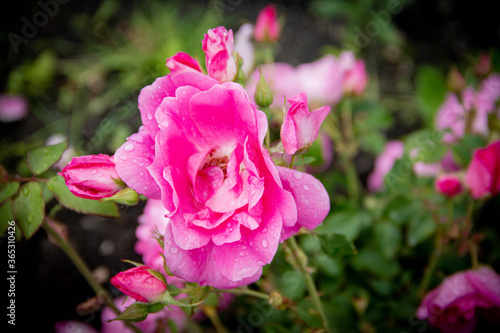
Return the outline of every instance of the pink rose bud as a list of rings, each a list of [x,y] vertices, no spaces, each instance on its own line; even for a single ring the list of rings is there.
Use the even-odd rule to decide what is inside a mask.
[[[500,140],[491,144],[485,148],[477,149],[474,153],[473,157],[467,169],[465,181],[470,190],[473,197],[477,199],[490,194],[494,196],[500,193]]]
[[[438,192],[444,195],[449,197],[453,197],[458,194],[461,193],[463,188],[460,179],[456,175],[448,174],[444,174],[435,179],[435,187]]]
[[[172,74],[177,74],[183,72],[189,71],[193,71],[202,72],[201,68],[197,60],[186,53],[182,52],[178,52],[178,53],[171,57],[167,59],[166,64]]]
[[[283,146],[288,154],[292,155],[299,151],[307,150],[318,136],[320,127],[330,111],[330,106],[324,106],[314,111],[310,112],[308,107],[306,94],[302,93],[287,100],[292,104],[285,115],[280,134]]]
[[[0,95],[0,121],[3,122],[8,123],[20,120],[28,115],[28,104],[25,98],[21,96],[4,94],[5,95]]]
[[[463,76],[456,67],[454,67],[449,71],[447,79],[447,85],[450,90],[459,93],[465,89],[466,88],[466,84],[465,80]]]
[[[221,26],[214,29],[209,29],[202,42],[202,47],[206,56],[206,64],[208,75],[215,79],[220,83],[231,81],[234,79],[237,73],[237,65],[233,55],[233,34],[232,30],[227,31],[226,28]]]
[[[255,26],[254,37],[257,42],[276,42],[280,35],[280,26],[279,22],[277,18],[277,12],[276,8],[272,3],[263,8],[260,12],[257,18]]]
[[[343,89],[346,94],[351,94],[356,96],[360,96],[364,91],[366,87],[368,80],[368,75],[366,71],[365,64],[363,60],[357,60],[354,64],[350,69],[346,71],[344,78]]]
[[[140,267],[135,267],[120,273],[111,278],[110,283],[125,294],[141,302],[147,302],[154,303],[160,301],[167,288],[165,282],[161,280],[151,273],[149,266],[138,266]]]
[[[500,315],[500,276],[488,267],[482,267],[476,270],[469,270],[456,273],[446,278],[439,286],[432,290],[426,295],[417,311],[417,318],[422,319],[426,319],[431,327],[438,328],[441,332],[466,333],[473,332],[480,315],[483,313],[486,320],[497,319]]]
[[[479,58],[477,63],[475,64],[474,69],[474,73],[478,75],[485,76],[487,76],[491,71],[491,59],[490,55],[486,53],[482,53]]]
[[[67,186],[74,195],[81,198],[97,200],[113,196],[117,192],[125,186],[121,181],[115,169],[115,164],[113,158],[107,155],[100,154],[98,155],[88,155],[73,158],[67,166],[63,168],[59,174],[64,177]]]

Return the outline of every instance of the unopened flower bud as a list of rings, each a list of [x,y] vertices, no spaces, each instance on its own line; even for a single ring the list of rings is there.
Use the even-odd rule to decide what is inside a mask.
[[[257,42],[276,42],[280,35],[280,26],[279,22],[277,18],[277,11],[274,5],[270,4],[261,10],[256,21],[254,33],[254,37]]]
[[[457,176],[450,174],[444,174],[435,179],[435,187],[438,192],[444,195],[449,197],[453,197],[462,192],[463,187],[460,180]]]
[[[261,71],[261,74],[259,80],[257,84],[255,93],[254,98],[256,103],[262,108],[267,107],[272,104],[273,100],[273,94],[271,89],[264,76]]]
[[[153,274],[151,269],[147,266],[138,266],[120,273],[111,278],[111,284],[127,295],[141,302],[147,302],[154,303],[162,300],[163,295],[167,289],[165,282],[158,278],[157,274]]]
[[[129,206],[133,206],[137,204],[139,200],[139,196],[137,192],[134,190],[128,187],[126,187],[112,196],[108,198],[104,198],[104,199],[100,201],[113,201],[120,204]]]
[[[487,76],[490,74],[492,65],[491,64],[491,58],[489,54],[485,53],[484,53],[480,55],[480,56],[477,63],[475,64],[474,69],[474,73],[477,75],[483,76]]]
[[[453,67],[448,74],[447,81],[447,85],[450,90],[459,93],[465,89],[466,87],[466,83],[464,78],[461,73],[460,73],[456,67]]]

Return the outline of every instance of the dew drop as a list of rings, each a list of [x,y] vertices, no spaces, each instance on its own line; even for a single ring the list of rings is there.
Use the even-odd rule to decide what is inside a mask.
[[[244,256],[245,254],[244,250],[243,252],[242,250],[239,254],[240,256]]]
[[[263,230],[263,233],[267,233],[268,232],[268,228],[266,226]]]
[[[262,241],[262,245],[264,248],[268,248],[269,244],[268,240],[267,239],[263,239]]]
[[[29,191],[28,187],[24,187],[23,191],[23,195],[26,197],[27,195],[28,197]]]
[[[168,127],[169,123],[167,120],[163,120],[160,124],[160,126],[164,127]]]
[[[298,180],[302,179],[303,177],[303,173],[295,171],[293,174],[294,178]]]
[[[171,241],[172,240],[169,239],[165,240],[165,243],[168,245],[172,244],[171,243]]]
[[[153,118],[153,117],[152,113],[148,113],[147,115],[147,119],[150,120],[154,119]]]
[[[247,248],[247,246],[243,245],[242,248],[244,250],[248,249]]]
[[[93,169],[91,169],[90,171],[89,169],[89,174],[96,174],[97,170]]]
[[[310,188],[308,185],[305,184],[301,187],[303,187],[303,189],[307,191],[311,189]]]
[[[125,155],[121,155],[120,154],[119,159],[124,161],[128,159],[129,158]]]
[[[266,265],[265,264],[265,262],[259,260],[257,263],[257,265],[262,266]]]
[[[172,254],[176,254],[177,252],[177,248],[175,247],[171,247],[169,252]]]
[[[129,152],[133,150],[134,148],[134,144],[131,142],[126,142],[123,147],[125,151],[128,151]]]
[[[30,213],[26,216],[26,220],[29,225],[33,220],[33,217],[31,213]]]

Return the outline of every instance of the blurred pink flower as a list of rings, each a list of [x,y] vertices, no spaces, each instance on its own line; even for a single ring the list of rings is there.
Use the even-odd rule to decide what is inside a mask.
[[[404,144],[400,141],[394,140],[386,143],[386,145],[383,152],[376,158],[374,168],[370,175],[368,176],[367,185],[369,191],[373,192],[377,192],[381,190],[384,186],[384,179],[386,175],[390,172],[396,160],[403,156],[404,148]]]
[[[479,57],[478,61],[477,62],[474,67],[474,73],[478,75],[485,76],[486,76],[490,73],[491,69],[491,58],[489,54],[487,53],[482,53]]]
[[[0,121],[3,122],[8,123],[20,120],[28,115],[28,104],[25,98],[21,96],[8,94],[2,94],[0,97]]]
[[[113,196],[116,193],[122,188],[114,182],[120,179],[115,169],[115,164],[113,158],[107,155],[100,154],[98,155],[90,155],[74,157],[67,166],[62,169],[58,174],[64,177],[67,186],[74,195],[83,198],[97,200]]]
[[[227,31],[223,26],[212,29],[209,30],[202,41],[202,47],[205,53],[206,59],[206,66],[208,74],[209,75],[220,83],[231,81],[235,78],[237,71],[237,65],[233,56],[233,34],[232,30]]]
[[[478,149],[475,151],[466,173],[465,181],[473,197],[477,199],[490,194],[494,196],[500,193],[500,140],[491,144],[485,148]]]
[[[93,327],[85,323],[79,321],[73,320],[68,320],[64,321],[60,321],[55,323],[54,327],[55,329],[55,333],[98,333],[98,331]]]
[[[172,320],[177,327],[178,331],[182,332],[188,319],[184,311],[180,308],[176,306],[170,306],[171,310],[166,307],[162,310],[156,313],[150,313],[144,321],[133,323],[144,333],[154,333],[158,332],[158,327],[162,328],[166,331],[160,331],[166,333],[170,332],[169,326],[167,322],[168,320]],[[105,307],[101,313],[101,318],[102,326],[101,333],[133,333],[133,331],[127,327],[123,321],[108,321],[117,317],[114,311],[107,307]],[[115,306],[121,311],[135,302],[133,298],[122,296],[115,299],[114,302]]]
[[[165,283],[152,274],[148,266],[138,266],[119,273],[110,279],[111,284],[128,296],[132,297],[138,301],[154,303],[160,301],[166,289]]]
[[[273,4],[269,4],[260,11],[255,24],[255,28],[254,37],[257,42],[276,42],[280,35],[280,25],[277,16],[277,12],[276,8]]]
[[[443,137],[443,141],[446,143],[451,143],[456,141],[462,137],[465,132],[466,112],[464,108],[460,103],[456,94],[449,91],[446,96],[444,101],[437,112],[436,119],[436,128],[442,130],[448,130]]]
[[[500,317],[500,276],[488,267],[482,267],[478,269],[458,272],[446,278],[441,284],[426,295],[417,311],[417,318],[428,320],[430,326],[437,328],[442,332],[449,333],[469,333],[474,331],[480,312],[479,310],[487,310],[494,319]]]
[[[222,288],[231,288],[255,282],[260,276],[264,265],[271,262],[279,242],[302,226],[313,228],[323,221],[329,210],[329,197],[321,183],[312,176],[298,172],[290,174],[275,166],[262,144],[268,127],[266,115],[253,105],[241,85],[230,82],[220,84],[209,76],[194,71],[159,78],[150,86],[144,88],[139,97],[139,105],[144,126],[115,152],[116,170],[127,185],[150,198],[160,199],[170,219],[164,231],[166,262],[173,274],[187,281]],[[301,208],[313,209],[314,214],[302,216]],[[306,190],[296,191],[289,184],[302,186]],[[311,204],[307,198],[315,198]]]
[[[283,146],[288,154],[292,155],[301,150],[307,150],[318,136],[320,127],[330,111],[330,106],[324,106],[311,112],[309,110],[307,102],[307,96],[303,93],[302,93],[288,100],[291,105],[285,115],[280,134]]]
[[[197,60],[186,53],[182,52],[178,52],[178,53],[171,57],[167,59],[166,64],[172,74],[176,74],[187,71],[193,71],[202,72],[201,68]]]
[[[360,59],[355,61],[354,65],[346,71],[343,81],[343,89],[346,94],[351,94],[356,96],[360,96],[364,91],[368,82],[368,75],[365,66],[365,62]]]
[[[250,23],[244,23],[235,34],[234,51],[239,55],[243,62],[242,63],[241,68],[247,76],[252,70],[254,66],[255,50],[251,39],[253,34],[254,28]]]
[[[450,174],[442,174],[436,178],[435,183],[435,187],[436,191],[444,195],[449,197],[453,197],[458,194],[462,192],[463,188],[462,184],[460,180],[456,175]]]
[[[441,163],[426,163],[422,162],[418,161],[420,162],[415,162],[413,165],[413,170],[414,174],[420,177],[433,177],[438,175],[442,170],[442,168]]]

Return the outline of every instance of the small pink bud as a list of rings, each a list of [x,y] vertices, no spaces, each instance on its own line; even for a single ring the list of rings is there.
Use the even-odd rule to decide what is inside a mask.
[[[382,190],[384,186],[384,180],[386,175],[390,172],[394,165],[397,159],[402,158],[404,151],[404,143],[398,140],[394,140],[386,143],[384,150],[376,159],[373,171],[369,174],[367,184],[369,191],[373,192],[377,192]]]
[[[178,53],[171,57],[167,59],[166,64],[172,74],[177,74],[183,72],[189,71],[193,71],[202,72],[201,68],[197,60],[186,53],[182,52],[178,52]]]
[[[451,198],[462,192],[463,187],[460,180],[456,175],[448,174],[443,174],[436,178],[435,185],[435,189],[440,193]]]
[[[490,55],[486,53],[482,53],[479,58],[477,63],[475,64],[474,69],[474,73],[478,75],[485,76],[489,75],[491,71],[491,59]]]
[[[466,84],[465,80],[463,76],[458,70],[455,66],[449,71],[447,79],[447,85],[450,90],[459,93],[465,89],[466,88]]]
[[[167,288],[165,282],[159,279],[150,272],[150,268],[147,266],[138,266],[140,267],[135,267],[120,273],[110,279],[111,284],[127,295],[141,302],[147,302],[154,303],[160,301]]]
[[[320,127],[330,111],[330,106],[324,106],[309,113],[306,94],[302,93],[287,100],[292,104],[285,115],[280,134],[283,146],[288,154],[292,155],[299,151],[307,150],[318,136]]]
[[[500,140],[491,144],[485,148],[477,149],[474,153],[473,157],[467,169],[465,181],[470,190],[473,197],[477,199],[486,196],[490,194],[494,196],[500,193]]]
[[[280,26],[279,22],[277,18],[277,12],[276,8],[272,3],[263,8],[258,15],[257,20],[255,26],[254,37],[257,42],[276,42],[280,35]]]
[[[225,27],[221,26],[213,29],[209,29],[202,42],[202,47],[205,53],[206,59],[206,64],[208,75],[215,79],[220,83],[229,81],[233,81],[237,73],[237,65],[233,55],[233,46],[234,42],[232,30],[227,31]]]
[[[88,155],[73,158],[67,166],[63,168],[59,174],[64,177],[67,186],[74,195],[81,198],[97,200],[113,196],[117,192],[123,187],[119,184],[121,181],[115,169],[115,164],[113,158],[107,155],[101,154],[97,155]]]
[[[356,96],[360,96],[364,91],[366,87],[368,80],[368,75],[366,71],[365,64],[363,60],[357,60],[354,64],[350,69],[346,71],[344,78],[343,89],[346,94],[351,94]]]

